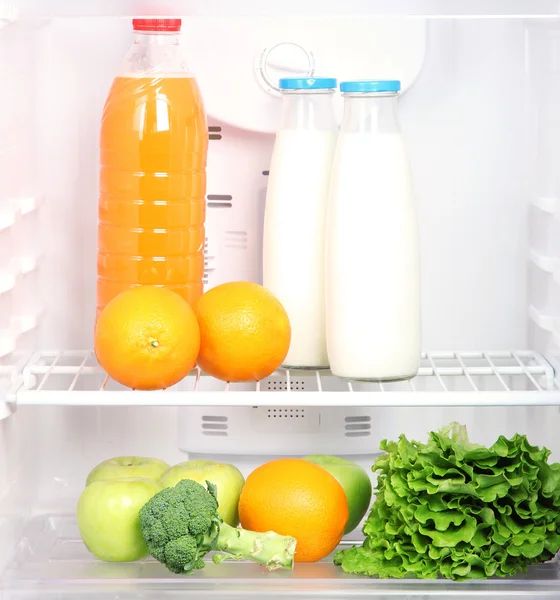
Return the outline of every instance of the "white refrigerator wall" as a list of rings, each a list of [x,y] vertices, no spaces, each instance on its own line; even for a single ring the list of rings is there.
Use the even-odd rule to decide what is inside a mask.
[[[522,20],[430,21],[425,64],[416,83],[401,99],[401,115],[415,180],[422,239],[424,349],[488,349],[519,348],[527,345],[527,300],[525,264],[527,257],[527,214],[531,192],[531,130],[526,54],[526,29]],[[91,348],[94,313],[98,166],[98,132],[103,103],[110,84],[132,39],[128,21],[97,19],[53,20],[38,32],[38,67],[35,130],[40,157],[37,186],[45,199],[43,223],[49,251],[42,294],[48,312],[42,342],[45,347]],[[221,197],[208,203],[208,235],[211,260],[210,285],[241,278],[260,280],[261,228],[264,208],[266,177],[273,138],[213,122],[209,125],[222,125],[221,138],[210,143],[208,195]],[[242,89],[222,88],[219,93],[235,102],[251,103],[252,97]],[[224,58],[223,70],[253,70],[253,64],[236,63],[234,43],[229,56]],[[384,282],[371,281],[371,293]],[[363,76],[375,75],[375,65]],[[364,278],[370,276],[364,261]]]
[[[427,22],[426,56],[420,75],[401,100],[402,123],[416,185],[422,249],[424,349],[429,350],[492,350],[533,348],[553,358],[556,351],[551,331],[553,315],[537,311],[530,321],[530,290],[527,283],[530,245],[553,229],[555,206],[530,218],[535,198],[554,197],[559,190],[550,188],[550,174],[538,160],[539,132],[556,124],[539,121],[536,110],[547,87],[536,81],[535,56],[554,62],[546,47],[534,49],[534,30],[521,19],[434,19]],[[14,215],[14,224],[0,229],[0,261],[5,261],[8,248],[15,282],[7,293],[0,295],[3,338],[17,340],[18,351],[91,348],[94,321],[98,158],[98,131],[105,95],[132,38],[128,19],[73,19],[17,23],[0,32],[0,211]],[[153,455],[174,463],[185,457],[178,449],[178,410],[167,408],[26,408],[0,423],[0,489],[4,492],[3,517],[32,512],[72,512],[89,469],[102,459],[121,454]],[[239,129],[211,118],[212,136],[209,159],[208,208],[208,285],[236,279],[260,280],[261,234],[268,164],[274,136]],[[468,425],[475,440],[490,443],[501,433],[527,432],[535,443],[548,445],[560,460],[560,441],[557,434],[560,415],[556,408],[460,409],[368,409],[372,420],[370,455],[377,450],[379,439],[403,433],[425,440],[426,432],[456,419]],[[253,69],[253,65],[237,61],[233,39],[228,56],[223,56],[223,69]],[[242,88],[225,87],[219,92],[234,102],[252,103]],[[371,295],[384,284],[371,278],[367,261],[363,261],[363,276],[371,281]],[[23,285],[22,256],[38,267],[28,271],[28,284]],[[6,318],[25,307],[20,290],[25,290],[26,318],[14,321]],[[241,460],[245,472],[264,457],[259,456]],[[361,77],[376,77],[374,63]],[[0,366],[14,360],[14,353],[7,352]],[[34,207],[26,215],[17,200]],[[338,42],[341,51],[353,41]],[[288,434],[285,453],[291,452]]]
[[[526,60],[526,28],[523,20],[433,20],[428,23],[428,45],[424,66],[415,84],[401,99],[401,114],[416,185],[422,237],[424,348],[493,349],[523,347],[527,342],[527,301],[525,264],[527,257],[527,213],[532,192],[532,125]],[[3,31],[0,41],[6,47],[13,37],[16,60],[2,62],[2,149],[10,158],[2,163],[3,178],[2,201],[34,194],[42,196],[41,233],[46,256],[42,274],[41,301],[47,311],[41,344],[49,348],[82,348],[91,346],[94,312],[97,194],[99,124],[104,98],[131,40],[128,21],[101,19],[57,19],[36,29],[16,23]],[[209,201],[208,220],[210,285],[237,278],[260,279],[261,226],[268,164],[273,138],[222,125],[221,138],[210,144],[208,194],[219,198]],[[220,92],[234,102],[251,103],[251,96],[243,97],[243,90],[225,88]],[[235,64],[235,46],[223,68],[252,70],[253,64]],[[372,293],[384,282],[372,282]],[[37,169],[33,172],[33,157],[38,156]]]

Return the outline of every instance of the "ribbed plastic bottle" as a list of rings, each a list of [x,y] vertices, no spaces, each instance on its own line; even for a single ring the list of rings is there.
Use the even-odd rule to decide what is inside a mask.
[[[181,19],[134,19],[134,42],[126,57],[120,72],[112,84],[104,109],[101,128],[97,287],[97,314],[119,293],[134,286],[147,285],[163,286],[176,292],[193,305],[202,294],[204,269],[206,170],[208,142],[208,128],[203,103],[197,82],[190,71],[180,44]]]

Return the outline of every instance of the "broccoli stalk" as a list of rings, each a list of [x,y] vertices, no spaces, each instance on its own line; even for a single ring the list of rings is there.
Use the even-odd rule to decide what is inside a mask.
[[[250,560],[265,565],[270,571],[279,568],[289,569],[293,568],[296,541],[294,537],[280,535],[272,531],[260,533],[232,527],[223,522],[220,527],[220,532],[214,549],[228,554],[214,555],[213,560],[217,564],[227,559],[242,560]]]
[[[212,483],[206,481],[208,489],[193,480],[182,480],[174,487],[164,489],[151,498],[142,508],[139,514],[141,530],[151,555],[174,573],[188,573],[204,567],[204,556],[209,552],[215,550],[226,553],[212,557],[216,564],[228,559],[239,560],[250,560],[264,565],[270,570],[281,568],[289,569],[293,568],[296,541],[294,537],[280,535],[274,532],[259,533],[232,527],[224,523],[217,513],[218,506],[216,488]]]

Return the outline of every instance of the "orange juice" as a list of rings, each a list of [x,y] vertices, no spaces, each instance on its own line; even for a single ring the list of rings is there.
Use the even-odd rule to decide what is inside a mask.
[[[101,127],[100,181],[98,247],[97,315],[116,294],[132,287],[142,285],[164,286],[178,293],[193,305],[202,293],[204,271],[206,167],[208,136],[205,112],[196,80],[192,76],[178,74],[168,75],[156,73],[144,76],[120,76],[115,79],[106,102]]]

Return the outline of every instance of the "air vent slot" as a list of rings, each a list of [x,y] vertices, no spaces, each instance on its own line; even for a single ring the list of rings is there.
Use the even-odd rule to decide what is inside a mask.
[[[349,424],[345,426],[345,430],[348,431],[364,431],[372,429],[370,424]]]
[[[267,380],[267,385],[266,389],[269,391],[288,391],[288,384],[286,380],[277,379]],[[305,382],[300,380],[290,381],[290,391],[301,391],[305,390]]]
[[[208,194],[207,197],[207,206],[210,208],[232,208],[232,196],[227,194]]]
[[[371,435],[371,416],[349,416],[345,418],[345,437],[365,437]]]
[[[298,409],[288,408],[280,409],[282,408],[275,409],[271,409],[267,409],[268,414],[268,418],[284,419],[301,418],[305,418],[305,409]]]
[[[204,250],[204,268],[203,281],[203,285],[207,285],[208,284],[209,272],[208,268],[209,264],[208,257],[208,239],[209,238],[205,237]],[[204,416],[203,419],[204,421]]]
[[[222,128],[219,126],[211,126],[208,128],[209,134],[209,139],[214,141],[215,140],[221,140],[222,138],[221,131],[222,133]]]
[[[228,417],[219,415],[215,416],[211,415],[204,415],[202,418],[202,434],[205,436],[228,436]]]
[[[207,285],[209,281],[209,277],[210,273],[216,269],[215,262],[214,262],[216,257],[210,253],[210,248],[209,244],[208,237],[206,237],[204,247],[204,265],[203,284]]]

